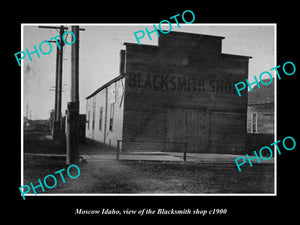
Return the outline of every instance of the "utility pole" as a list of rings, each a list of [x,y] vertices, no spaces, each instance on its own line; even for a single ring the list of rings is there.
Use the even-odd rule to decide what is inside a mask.
[[[26,109],[26,118],[29,119],[29,104],[27,102]]]
[[[66,136],[67,150],[67,158],[66,163],[68,164],[77,163],[79,159],[78,149],[79,131],[79,31],[84,29],[80,29],[79,26],[72,26],[72,31],[75,35],[76,39],[74,44],[71,47],[71,102],[68,102],[67,108],[67,132]]]
[[[55,95],[54,116],[54,124],[52,133],[53,137],[55,140],[59,139],[59,138],[61,134],[61,114],[62,94],[62,82],[63,62],[63,51],[64,43],[62,39],[62,34],[63,36],[64,31],[68,29],[68,27],[60,26],[61,27],[51,26],[39,26],[39,28],[52,29],[59,29],[59,34],[60,38],[58,42],[60,46],[60,49],[57,44],[56,66],[56,79],[55,86],[56,84],[55,91]],[[57,42],[55,41],[47,41],[50,42]]]

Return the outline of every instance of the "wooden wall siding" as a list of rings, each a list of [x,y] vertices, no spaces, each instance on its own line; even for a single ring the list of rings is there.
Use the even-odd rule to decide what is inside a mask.
[[[154,142],[160,142],[184,141],[188,143],[188,152],[241,152],[245,150],[247,103],[247,95],[246,91],[239,97],[233,85],[248,78],[248,57],[244,57],[221,53],[221,38],[215,37],[190,34],[171,33],[159,38],[159,46],[152,46],[132,44],[126,44],[126,65],[125,86],[126,92],[124,112],[123,140],[147,140],[148,144],[132,143],[122,146],[128,150],[141,150],[145,151],[151,149],[158,150],[183,151],[183,147],[179,145],[159,144]]]
[[[246,105],[245,97],[242,98],[237,95],[235,89],[233,88],[234,84],[239,81],[230,78],[230,76],[221,76],[217,74],[215,76],[211,75],[210,77],[200,75],[195,76],[180,74],[173,74],[171,75],[158,73],[152,74],[141,71],[129,72],[126,75],[126,96],[139,96],[146,99],[155,98],[159,98],[160,102],[165,102],[165,104],[175,105],[182,104],[188,106],[201,106],[207,108],[213,108],[237,110],[246,111],[245,107]],[[148,85],[150,83],[156,83],[155,87]],[[197,82],[194,85],[193,82]],[[164,99],[161,99],[162,95]]]
[[[247,121],[247,132],[250,133],[251,133],[251,117],[253,112],[256,112],[257,114],[257,133],[266,134],[274,134],[274,108],[274,103],[269,103],[271,104],[264,104],[254,105],[248,106]]]
[[[93,105],[93,100],[91,99],[87,99],[86,102],[87,105],[86,110],[87,115],[86,130],[86,138],[88,139],[92,139],[92,135],[91,122],[92,110],[93,106],[92,103]]]
[[[137,96],[136,104],[132,104],[129,108],[124,109],[123,135],[123,140],[128,142],[123,142],[123,150],[126,151],[128,150],[133,151],[161,151],[165,149],[165,132],[166,134],[165,123],[166,118],[165,111],[166,109],[162,107],[154,107],[150,104],[145,104],[139,101]],[[125,108],[127,103],[127,94],[126,92],[125,103]],[[137,143],[129,143],[132,141]]]
[[[87,100],[87,114],[89,110],[91,116],[88,130],[88,123],[86,126],[86,135],[87,139],[94,140],[92,141],[102,143],[116,147],[117,145],[117,140],[122,139],[123,123],[124,101],[124,78],[113,83],[99,92],[95,95]],[[111,132],[109,129],[111,104],[114,104],[113,129]],[[103,109],[102,128],[99,127],[100,123],[100,110],[101,106]],[[94,130],[92,124],[92,116],[95,112],[95,119]]]
[[[91,114],[89,129],[86,129],[86,132],[88,132],[87,138],[96,141],[103,143],[105,142],[105,127],[104,122],[106,107],[105,98],[106,100],[106,91],[104,88],[104,90],[100,92],[96,95],[87,100],[88,102],[88,109],[90,112],[90,116]],[[100,108],[103,107],[103,121],[101,129],[100,129],[99,125],[100,115]],[[95,114],[95,117],[94,128],[93,130],[92,124],[93,114]]]
[[[213,41],[211,37],[207,38],[203,38],[203,36],[200,40],[198,37],[194,38],[187,38],[187,36],[186,35],[179,38],[174,36],[173,37],[169,36],[169,37],[162,35],[159,39],[159,45],[163,48],[167,49],[169,54],[176,53],[178,56],[178,54],[183,55],[189,54],[190,56],[199,55],[203,55],[203,51],[204,52],[210,56],[213,55],[220,54],[221,50],[221,43],[222,39],[216,38]]]
[[[243,151],[245,147],[245,114],[241,113],[222,112],[218,112],[207,110],[200,110],[179,108],[177,109],[169,109],[167,115],[167,127],[166,140],[172,142],[187,142],[189,152],[234,153],[238,153]],[[174,145],[173,149],[171,148],[165,149],[171,151],[183,151],[183,145]]]
[[[188,152],[209,152],[234,153],[244,151],[246,134],[247,98],[247,92],[242,93],[242,97],[239,97],[233,85],[248,78],[248,57],[238,56],[221,53],[222,37],[172,32],[167,35],[162,35],[159,39],[159,46],[151,46],[126,43],[125,60],[125,76],[122,80],[125,85],[125,95],[121,95],[121,80],[118,80],[87,100],[87,112],[95,110],[95,127],[94,134],[91,128],[86,130],[87,137],[115,146],[119,138],[123,140],[122,147],[123,151],[183,151],[183,145],[168,144],[175,141],[188,143]],[[97,130],[100,106],[104,107],[106,132]],[[109,131],[110,104],[116,96],[113,132]],[[119,106],[122,98],[123,104]]]
[[[123,114],[124,104],[119,105],[123,94],[123,89],[121,80],[119,80],[109,86],[108,87],[108,107],[106,121],[107,126],[106,137],[106,144],[110,144],[112,146],[117,147],[117,140],[118,140],[122,139],[123,123]],[[111,132],[109,129],[111,104],[114,104],[113,121],[113,128]]]
[[[184,142],[188,143],[189,152],[209,152],[208,146],[209,140],[209,110],[199,110],[179,108],[169,109],[167,115],[167,129],[166,138],[167,142]],[[173,150],[169,145],[167,151],[183,151],[184,145],[176,144],[172,144]]]
[[[235,154],[238,153],[242,153],[245,149],[246,125],[246,113],[226,112],[222,112],[210,111],[210,115],[209,146],[210,152],[227,153],[231,153]]]

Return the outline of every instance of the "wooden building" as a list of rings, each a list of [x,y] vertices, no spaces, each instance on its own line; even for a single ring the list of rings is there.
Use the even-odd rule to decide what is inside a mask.
[[[253,87],[253,91],[248,93],[248,105],[247,128],[247,132],[255,134],[274,134],[274,80],[271,84],[266,86],[262,85],[261,84],[259,89],[258,86]],[[270,82],[270,79],[264,81],[264,83]]]
[[[167,34],[160,34],[158,41],[158,46],[148,45],[140,45],[133,43],[124,43],[126,49],[121,51],[120,75],[104,85],[87,97],[87,114],[86,137],[90,140],[107,144],[113,146],[117,146],[117,140],[122,140],[121,145],[123,150],[138,151],[183,151],[183,142],[187,143],[187,152],[226,153],[241,153],[245,151],[245,144],[247,125],[247,93],[242,93],[242,97],[239,97],[233,85],[248,78],[248,62],[250,57],[222,53],[222,41],[225,37],[178,32],[171,32]]]

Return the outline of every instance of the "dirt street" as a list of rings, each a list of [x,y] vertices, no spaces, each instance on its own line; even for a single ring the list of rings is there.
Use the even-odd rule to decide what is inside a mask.
[[[207,164],[174,162],[117,161],[108,157],[103,154],[103,159],[98,155],[97,159],[90,159],[86,162],[78,163],[81,173],[77,179],[71,179],[65,174],[66,183],[62,182],[57,174],[58,181],[57,186],[53,189],[49,189],[45,188],[45,193],[61,193],[108,194],[119,193],[125,194],[164,193],[265,193],[273,193],[274,187],[273,167],[269,165],[258,165],[246,168],[241,174],[233,164]],[[38,179],[42,180],[44,176],[51,174],[63,168],[67,168],[63,157],[25,156],[24,184],[28,184],[32,182],[37,185]],[[42,189],[38,188],[36,192],[40,193]]]

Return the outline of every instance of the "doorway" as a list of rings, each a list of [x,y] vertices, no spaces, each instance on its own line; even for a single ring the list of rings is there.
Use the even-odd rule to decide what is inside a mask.
[[[210,114],[208,110],[198,109],[174,108],[170,108],[172,109],[168,109],[167,116],[167,130],[166,135],[167,147],[166,146],[167,151],[183,151],[184,145],[175,143],[182,142],[187,142],[187,152],[208,152],[209,136],[209,128]]]

